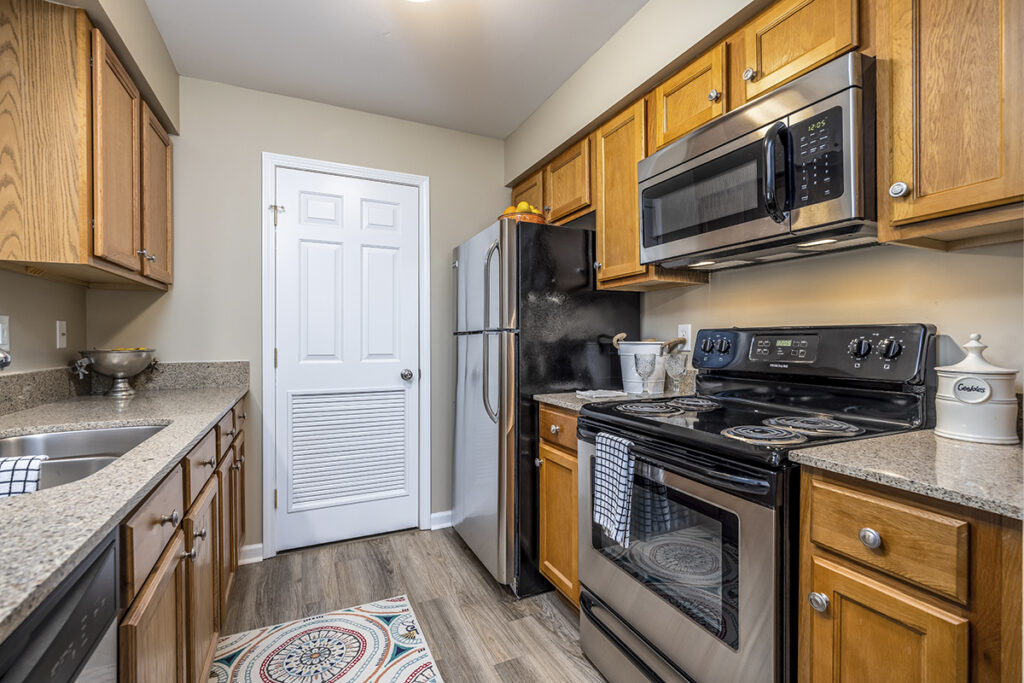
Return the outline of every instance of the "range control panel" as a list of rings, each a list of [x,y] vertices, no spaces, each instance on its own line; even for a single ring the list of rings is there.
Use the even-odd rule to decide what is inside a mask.
[[[831,326],[796,328],[744,328],[700,330],[697,335],[693,355],[694,368],[773,374],[787,374],[898,382],[923,383],[930,350],[934,344],[935,326],[920,324],[863,326]]]

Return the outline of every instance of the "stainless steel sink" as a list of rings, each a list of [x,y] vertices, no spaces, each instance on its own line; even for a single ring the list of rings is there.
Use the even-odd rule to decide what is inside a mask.
[[[0,439],[0,458],[33,455],[45,455],[49,458],[41,464],[39,488],[44,489],[79,480],[98,471],[161,430],[164,426],[135,426],[24,435]]]

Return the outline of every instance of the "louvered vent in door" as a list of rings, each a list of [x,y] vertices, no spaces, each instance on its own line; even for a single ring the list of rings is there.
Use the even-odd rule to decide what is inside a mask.
[[[290,397],[291,459],[288,510],[300,510],[407,495],[406,467],[406,393],[403,389],[390,390],[310,393],[293,393]]]

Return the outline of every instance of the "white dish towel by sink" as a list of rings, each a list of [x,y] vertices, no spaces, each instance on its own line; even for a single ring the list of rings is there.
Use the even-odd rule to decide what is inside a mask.
[[[4,497],[37,491],[40,475],[40,468],[43,461],[47,460],[47,456],[42,455],[0,458],[0,497]]]
[[[596,450],[594,462],[593,509],[594,522],[602,527],[607,535],[624,548],[629,548],[630,523],[633,483],[635,462],[630,450],[633,444],[630,440],[603,432],[596,436]]]

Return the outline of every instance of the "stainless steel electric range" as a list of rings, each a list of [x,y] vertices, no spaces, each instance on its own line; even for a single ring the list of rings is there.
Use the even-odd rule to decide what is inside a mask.
[[[695,396],[653,398],[584,405],[579,422],[579,461],[581,641],[585,654],[610,681],[786,681],[795,680],[798,469],[786,456],[793,449],[931,427],[935,328],[924,324],[887,325],[701,330],[696,339],[693,364],[698,370]]]

